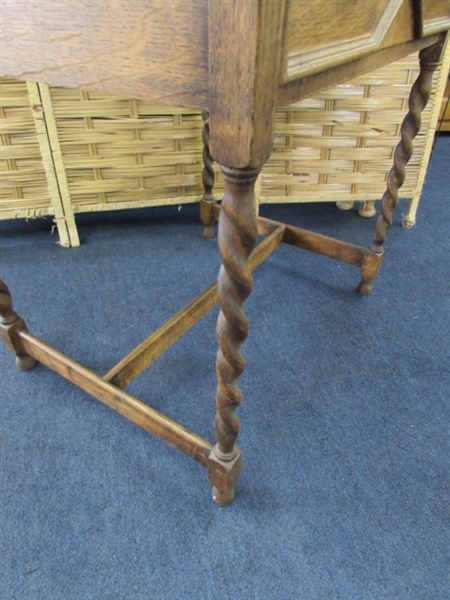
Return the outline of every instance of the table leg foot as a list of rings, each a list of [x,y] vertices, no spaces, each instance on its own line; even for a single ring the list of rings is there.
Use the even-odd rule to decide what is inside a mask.
[[[16,355],[16,364],[20,370],[28,370],[35,366],[36,360],[30,356],[24,351],[21,340],[19,335],[19,331],[27,330],[25,323],[13,310],[11,295],[5,283],[0,280],[0,333],[7,349]]]
[[[222,455],[217,444],[211,452],[208,462],[208,478],[212,486],[212,495],[215,502],[221,506],[227,506],[233,502],[235,495],[235,486],[240,474],[242,466],[242,453],[239,448],[235,447],[234,452],[227,455]]]
[[[366,255],[361,266],[361,280],[356,291],[362,295],[369,295],[372,291],[374,281],[378,275],[383,257],[383,252],[375,253],[371,251],[367,251]]]
[[[235,492],[234,488],[226,492],[222,492],[213,485],[212,492],[212,496],[214,501],[220,506],[227,506],[231,504],[234,500],[235,496]]]
[[[36,360],[32,357],[28,355],[19,355],[17,356],[16,357],[16,366],[20,369],[18,370],[26,371],[32,369],[36,364]]]
[[[368,295],[372,292],[373,286],[373,282],[369,282],[361,280],[357,288],[357,292],[361,295]]]
[[[203,224],[203,229],[202,234],[204,238],[213,238],[215,233],[214,228],[215,218],[213,213],[212,208],[215,203],[214,197],[211,199],[209,199],[204,196],[200,202],[200,219]]]

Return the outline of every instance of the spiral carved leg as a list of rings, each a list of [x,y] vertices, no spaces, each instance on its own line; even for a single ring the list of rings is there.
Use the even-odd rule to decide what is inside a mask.
[[[218,383],[216,395],[216,404],[217,410],[214,425],[217,442],[209,457],[208,470],[209,481],[213,486],[213,497],[218,504],[225,505],[233,501],[235,484],[239,476],[242,460],[241,450],[235,445],[239,434],[240,424],[235,411],[242,399],[242,394],[238,386],[238,379],[245,367],[245,360],[240,349],[248,335],[249,325],[243,309],[243,303],[251,292],[253,280],[247,260],[256,243],[257,235],[257,214],[254,187],[260,169],[245,169],[239,170],[222,167],[226,187],[219,222],[219,246],[222,262],[218,280],[218,292],[221,311],[218,318],[217,329],[219,347],[216,364]]]
[[[401,125],[401,138],[394,153],[394,164],[388,176],[387,188],[383,196],[381,212],[377,219],[374,237],[370,247],[370,251],[381,258],[384,252],[383,245],[386,239],[386,234],[392,223],[392,214],[398,203],[398,191],[405,181],[405,168],[412,155],[413,149],[413,141],[420,129],[421,121],[421,114],[429,99],[432,87],[432,76],[439,63],[443,46],[444,39],[441,35],[440,41],[429,47],[422,50],[419,55],[420,63],[420,73],[412,87],[409,99],[409,110]],[[366,295],[371,292],[374,280],[379,270],[369,276],[361,272],[362,280],[357,288],[359,293]]]
[[[31,369],[36,363],[35,359],[26,354],[23,348],[18,332],[21,330],[26,330],[26,326],[23,320],[13,311],[11,295],[5,283],[0,280],[0,332],[6,346],[12,353],[16,355],[16,363],[19,369],[24,370]]]
[[[202,173],[202,178],[204,190],[204,194],[200,204],[200,217],[204,226],[203,233],[203,237],[210,238],[214,236],[214,222],[215,218],[211,207],[215,204],[215,198],[213,193],[213,189],[215,181],[215,173],[213,167],[213,160],[210,153],[209,144],[209,113],[203,110],[202,115],[204,123],[202,131],[203,149],[203,159],[204,167]]]

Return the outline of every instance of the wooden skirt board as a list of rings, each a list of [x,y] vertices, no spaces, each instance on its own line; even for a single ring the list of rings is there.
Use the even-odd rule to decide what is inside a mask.
[[[1,165],[0,219],[25,218],[54,215],[62,246],[77,246],[79,241],[75,220],[76,213],[199,202],[203,195],[202,176],[202,120],[200,112],[154,104],[150,102],[3,78],[1,82]],[[407,111],[409,91],[418,71],[418,57],[417,53],[277,111],[274,149],[259,178],[257,189],[259,203],[372,201],[379,200],[383,194],[402,120]],[[410,200],[404,224],[414,224],[450,61],[450,45],[442,63],[435,73],[432,95],[422,117],[421,129],[414,143],[414,154],[406,169],[407,176],[401,194]],[[218,167],[214,165],[216,176],[214,191],[219,199],[223,193],[223,180]]]
[[[385,242],[421,121],[433,87],[433,74],[441,63],[450,25],[448,0],[353,0],[352,4],[339,0],[340,11],[328,0],[219,0],[207,3],[202,0],[116,0],[106,12],[101,0],[81,0],[75,5],[67,0],[25,0],[25,4],[3,0],[4,37],[0,38],[3,55],[1,74],[59,85],[72,85],[82,91],[77,127],[97,136],[86,144],[92,164],[90,187],[96,194],[116,191],[109,168],[118,168],[117,180],[126,177],[124,169],[104,153],[114,144],[114,133],[96,132],[94,117],[84,111],[92,90],[191,108],[209,113],[204,130],[205,160],[210,153],[220,165],[225,190],[220,206],[212,200],[211,181],[205,176],[205,197],[201,202],[203,223],[209,228],[220,211],[218,240],[221,262],[218,280],[101,377],[29,333],[23,320],[14,311],[7,285],[0,281],[0,332],[20,368],[29,369],[38,361],[206,467],[214,499],[220,506],[232,503],[243,457],[237,442],[241,426],[237,410],[243,398],[238,382],[246,363],[241,351],[250,329],[243,305],[253,289],[252,270],[283,242],[358,267],[361,277],[357,292],[368,295],[381,266]],[[262,168],[272,153],[277,110],[419,51],[420,71],[411,88],[408,111],[404,117],[370,247],[365,248],[296,227],[258,217],[255,190]],[[215,441],[214,446],[128,394],[123,388],[215,304],[216,296],[220,306],[217,329]],[[137,189],[145,185],[149,166],[139,122],[142,111],[127,100],[128,111],[133,110],[130,140],[139,148],[127,166],[138,182]],[[363,163],[368,144],[343,152],[337,143],[338,160]],[[52,155],[71,156],[73,172],[82,172],[76,151],[69,152],[62,139],[58,150],[52,145]],[[177,191],[189,183],[186,163],[174,181]],[[67,175],[67,187],[89,193],[84,185],[75,186]],[[187,141],[172,142],[184,156]],[[161,138],[159,151],[168,159],[165,138]],[[329,128],[341,126],[339,119],[325,125]],[[41,92],[44,112],[48,93]],[[119,124],[121,116],[114,113],[110,118]],[[358,98],[358,111],[366,109]],[[351,185],[361,185],[358,177]]]

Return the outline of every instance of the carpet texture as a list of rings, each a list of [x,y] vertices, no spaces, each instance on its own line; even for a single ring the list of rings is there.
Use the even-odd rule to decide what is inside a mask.
[[[433,154],[419,209],[417,226],[407,231],[400,226],[406,203],[401,200],[386,245],[386,257],[371,297],[360,297],[355,291],[360,276],[356,268],[283,245],[254,274],[254,291],[245,305],[252,331],[243,349],[248,365],[240,381],[245,398],[239,410],[244,465],[234,504],[222,510],[213,503],[205,470],[40,365],[26,374],[16,370],[13,356],[0,346],[0,598],[6,600],[202,599],[209,600],[444,600],[450,597],[450,505],[449,264],[450,137],[440,136]],[[15,307],[33,333],[101,375],[215,279],[220,264],[215,241],[202,239],[196,205],[76,217],[82,244],[79,249],[62,249],[50,235],[51,220],[1,222],[0,273],[12,292]],[[213,442],[217,307],[128,388],[129,392]],[[375,224],[330,204],[262,206],[260,214],[367,246]]]

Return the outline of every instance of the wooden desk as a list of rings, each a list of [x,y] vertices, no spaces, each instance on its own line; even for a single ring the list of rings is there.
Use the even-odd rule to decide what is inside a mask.
[[[240,350],[248,332],[248,323],[242,307],[252,288],[251,270],[283,242],[358,266],[361,270],[360,294],[369,294],[381,262],[384,242],[404,177],[404,167],[412,154],[412,140],[420,127],[420,115],[430,94],[431,76],[440,59],[450,21],[450,0],[215,0],[81,0],[2,0],[1,74],[59,85],[96,90],[206,110],[205,157],[207,163],[211,156],[220,163],[227,187],[220,211],[218,238],[222,264],[217,281],[101,378],[29,333],[22,319],[13,310],[8,287],[0,282],[0,326],[6,345],[16,355],[19,368],[32,368],[36,359],[206,467],[216,502],[224,506],[232,501],[243,457],[236,443],[240,428],[236,410],[242,398],[237,381],[246,364]],[[254,182],[272,150],[275,109],[416,51],[420,51],[421,72],[411,92],[410,110],[405,119],[372,244],[366,249],[283,224],[257,218],[254,196]],[[221,309],[218,321],[216,442],[215,446],[127,394],[123,388],[213,306],[218,298]],[[209,227],[219,211],[212,198],[212,183],[206,168],[202,219]],[[255,248],[258,231],[267,237]]]

